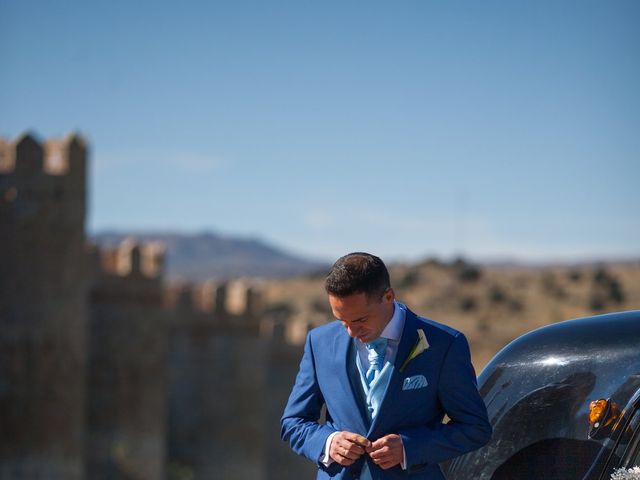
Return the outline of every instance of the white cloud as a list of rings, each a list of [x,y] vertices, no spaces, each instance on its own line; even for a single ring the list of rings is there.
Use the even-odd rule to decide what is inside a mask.
[[[321,210],[315,210],[305,214],[303,221],[303,223],[312,229],[316,230],[325,231],[332,229],[335,225],[335,217],[328,212]]]
[[[96,173],[101,174],[111,173],[115,170],[131,169],[132,166],[142,164],[147,168],[160,168],[165,169],[169,168],[177,174],[181,173],[202,175],[212,173],[219,170],[230,163],[228,160],[214,154],[208,154],[186,149],[157,150],[143,149],[129,149],[101,152],[96,152],[94,162]]]

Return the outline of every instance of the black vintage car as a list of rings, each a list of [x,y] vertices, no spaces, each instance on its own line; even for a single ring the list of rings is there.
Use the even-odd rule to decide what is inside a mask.
[[[640,310],[602,315],[553,324],[533,331],[513,341],[496,355],[479,376],[479,387],[488,409],[489,418],[494,429],[492,440],[485,447],[453,460],[443,467],[448,480],[608,480],[615,468],[640,466]]]

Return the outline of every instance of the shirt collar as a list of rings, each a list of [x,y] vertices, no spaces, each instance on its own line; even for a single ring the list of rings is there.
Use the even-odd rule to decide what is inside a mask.
[[[405,320],[405,312],[398,303],[394,299],[394,312],[390,320],[382,332],[380,336],[394,341],[399,341],[401,337],[404,326]]]

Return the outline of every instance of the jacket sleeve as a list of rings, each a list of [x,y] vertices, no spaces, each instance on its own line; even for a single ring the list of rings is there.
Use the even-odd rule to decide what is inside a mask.
[[[478,392],[476,376],[471,362],[468,344],[464,334],[458,333],[454,338],[444,358],[439,380],[438,391],[439,400],[450,421],[446,424],[439,423],[436,427],[418,426],[399,431],[405,450],[408,470],[419,468],[427,464],[436,464],[481,447],[491,439],[492,429],[487,417],[486,407]]]
[[[295,453],[306,457],[322,468],[326,468],[320,462],[328,436],[335,431],[330,426],[319,423],[322,406],[325,402],[317,381],[314,356],[311,338],[311,334],[309,334],[305,343],[304,352],[296,379],[281,421],[281,438],[288,442]]]

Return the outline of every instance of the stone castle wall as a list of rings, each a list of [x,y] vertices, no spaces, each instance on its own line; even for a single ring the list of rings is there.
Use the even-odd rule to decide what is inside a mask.
[[[159,244],[140,245],[128,240],[116,249],[87,248],[84,227],[86,208],[86,145],[77,135],[41,143],[28,134],[14,142],[0,141],[0,359],[0,478],[95,479],[298,479],[309,475],[315,467],[295,456],[279,438],[279,418],[292,385],[302,350],[283,341],[282,325],[274,330],[262,311],[259,288],[244,281],[213,283],[168,290],[163,281],[164,250]]]
[[[231,480],[256,479],[299,479],[301,471],[296,466],[296,457],[279,438],[279,420],[296,372],[286,370],[287,378],[274,378],[271,360],[273,352],[281,350],[290,353],[296,371],[301,351],[300,347],[285,345],[264,330],[265,318],[259,314],[260,297],[252,286],[242,281],[219,285],[210,284],[184,289],[178,295],[172,315],[169,354],[169,467],[197,479],[220,478]],[[269,465],[282,465],[282,459],[288,467],[274,477],[269,470]],[[236,304],[233,310],[227,309],[230,291]]]

